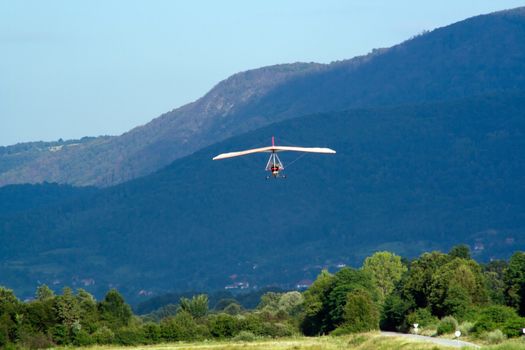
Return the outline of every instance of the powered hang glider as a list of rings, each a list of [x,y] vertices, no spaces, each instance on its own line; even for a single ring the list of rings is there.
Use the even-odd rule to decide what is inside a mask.
[[[213,160],[218,160],[247,155],[255,153],[271,153],[265,169],[272,174],[267,177],[268,179],[271,175],[273,178],[286,177],[280,173],[284,168],[283,164],[277,154],[279,152],[288,151],[312,153],[335,154],[337,152],[329,148],[309,147],[275,146],[275,138],[272,136],[272,145],[265,147],[252,149],[241,151],[225,153],[220,154],[214,157]]]

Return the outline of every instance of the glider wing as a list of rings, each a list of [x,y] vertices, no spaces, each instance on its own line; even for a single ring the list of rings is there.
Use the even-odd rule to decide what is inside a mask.
[[[271,146],[267,146],[269,147],[264,147],[260,148],[245,150],[244,151],[232,152],[220,154],[213,158],[213,160],[218,160],[222,159],[235,157],[242,156],[255,153],[266,152],[271,152],[272,148]]]
[[[302,147],[280,146],[270,146],[259,148],[246,150],[242,151],[232,152],[220,154],[213,158],[213,160],[217,160],[235,157],[242,156],[255,153],[259,153],[266,152],[264,153],[287,151],[306,152],[311,153],[315,153],[334,154],[337,152],[329,148],[309,147]]]
[[[274,146],[270,149],[277,151],[275,152],[284,151],[291,151],[302,152],[315,153],[334,154],[337,152],[329,148],[311,147],[303,147],[281,146]]]

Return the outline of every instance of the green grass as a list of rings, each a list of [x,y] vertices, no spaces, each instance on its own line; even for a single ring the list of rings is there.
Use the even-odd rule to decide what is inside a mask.
[[[506,341],[501,344],[489,346],[484,346],[483,349],[490,350],[525,350],[525,339],[521,338],[522,339],[514,339]]]
[[[85,348],[87,350],[128,350],[132,349],[137,350],[198,350],[268,350],[340,350],[345,349],[368,350],[393,350],[397,349],[410,350],[443,350],[452,348],[405,339],[380,336],[378,333],[367,333],[347,336],[335,337],[326,336],[324,337],[302,337],[279,339],[258,340],[250,342],[220,341],[207,341],[187,343],[174,343],[133,347],[105,346],[97,346]],[[493,348],[499,350],[508,350],[505,348]],[[509,350],[515,350],[515,348],[509,348]]]

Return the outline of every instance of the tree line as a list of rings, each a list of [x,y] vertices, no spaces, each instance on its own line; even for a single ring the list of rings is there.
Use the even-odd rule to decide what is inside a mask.
[[[21,302],[11,290],[0,287],[0,346],[7,348],[42,348],[61,345],[121,344],[125,345],[148,344],[170,341],[188,341],[210,339],[252,340],[261,337],[283,337],[299,334],[311,336],[329,334],[336,335],[381,329],[408,332],[416,322],[421,330],[438,334],[450,333],[459,330],[467,334],[493,341],[520,336],[525,325],[525,252],[516,252],[508,261],[497,260],[481,265],[471,258],[468,246],[455,246],[449,253],[433,252],[425,253],[410,262],[390,252],[377,252],[366,259],[360,268],[345,267],[333,274],[324,269],[306,291],[269,292],[261,296],[258,306],[248,311],[234,298],[222,299],[210,308],[208,296],[204,294],[181,298],[177,305],[167,305],[147,315],[134,315],[131,308],[117,290],[111,289],[100,302],[84,289],[73,290],[65,287],[59,296],[44,284],[37,288],[34,300]]]

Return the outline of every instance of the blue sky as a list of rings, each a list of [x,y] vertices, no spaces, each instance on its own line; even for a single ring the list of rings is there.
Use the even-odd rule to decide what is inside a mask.
[[[18,1],[0,0],[0,146],[26,141],[66,139],[107,134],[116,135],[147,122],[163,113],[199,98],[220,81],[237,72],[272,64],[302,61],[327,63],[367,53],[374,48],[391,46],[423,31],[446,25],[479,14],[525,5],[525,1],[497,0],[443,0],[439,1],[393,0],[310,0],[134,1],[128,0],[54,1],[50,0]]]

